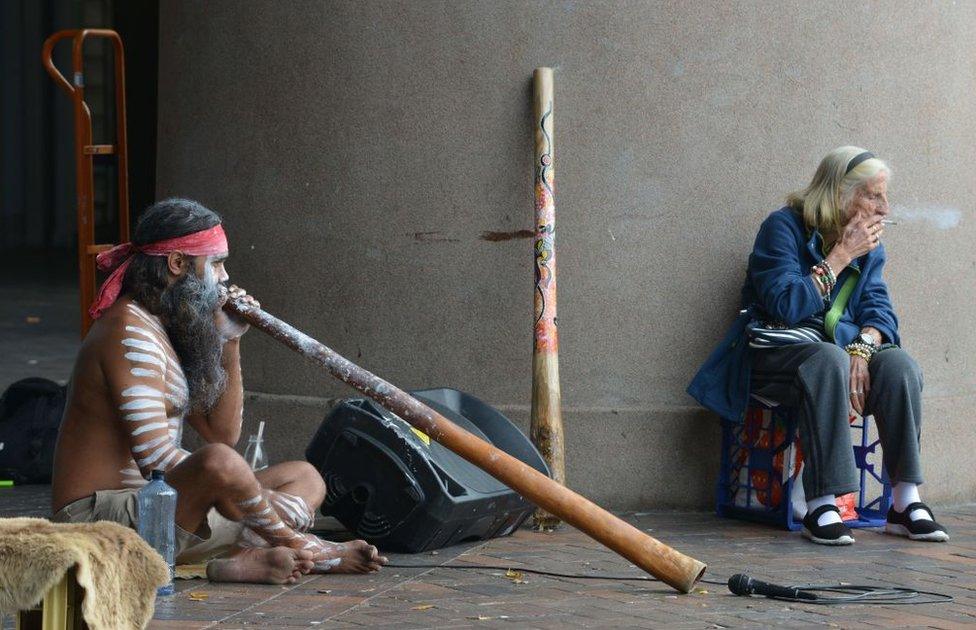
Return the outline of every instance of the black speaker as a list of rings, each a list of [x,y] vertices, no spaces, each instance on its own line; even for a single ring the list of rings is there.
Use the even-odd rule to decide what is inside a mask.
[[[517,529],[536,508],[506,486],[369,399],[359,398],[342,400],[328,415],[306,450],[306,459],[320,471],[327,486],[327,495],[321,509],[324,515],[336,517],[350,531],[384,550],[413,553],[465,542],[508,535]],[[457,390],[442,388],[410,392],[417,398],[459,426],[551,477],[547,465],[526,436],[506,416],[474,397]]]

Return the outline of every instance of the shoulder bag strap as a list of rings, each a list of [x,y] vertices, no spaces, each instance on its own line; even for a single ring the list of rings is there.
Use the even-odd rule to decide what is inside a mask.
[[[847,277],[831,307],[825,316],[824,321],[825,330],[829,339],[834,340],[834,335],[836,326],[843,314],[850,296],[860,276],[860,271],[853,268],[851,274]]]

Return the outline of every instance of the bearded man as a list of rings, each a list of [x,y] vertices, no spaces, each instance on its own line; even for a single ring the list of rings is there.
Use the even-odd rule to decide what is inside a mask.
[[[138,221],[133,241],[99,255],[99,267],[115,270],[106,280],[90,312],[95,320],[80,349],[73,372],[55,456],[52,506],[55,522],[110,520],[132,527],[137,525],[136,494],[154,469],[165,470],[167,482],[177,490],[176,528],[176,562],[193,563],[208,560],[208,577],[215,581],[291,583],[307,572],[364,573],[378,570],[386,561],[374,547],[361,540],[340,544],[325,541],[308,532],[327,490],[317,470],[305,462],[285,462],[254,473],[234,448],[241,434],[243,397],[239,344],[248,326],[220,308],[229,297],[255,301],[236,286],[226,290],[228,247],[219,216],[195,201],[171,198],[151,206]],[[195,429],[207,445],[191,453],[180,447],[184,420]]]

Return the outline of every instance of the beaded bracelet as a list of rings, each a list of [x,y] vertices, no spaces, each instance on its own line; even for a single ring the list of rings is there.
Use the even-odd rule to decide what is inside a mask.
[[[872,358],[875,352],[874,348],[863,343],[858,342],[854,342],[845,346],[845,351],[852,356],[857,356],[862,358],[869,362]]]
[[[811,272],[823,288],[824,297],[824,301],[829,303],[832,292],[836,283],[836,279],[829,270],[829,266],[825,266],[821,264],[818,264],[811,267]]]
[[[836,284],[836,279],[837,279],[836,275],[826,259],[820,261],[819,265],[823,267],[826,271],[830,277],[832,284]]]
[[[826,261],[822,261],[814,266],[820,274],[824,276],[832,288],[836,283],[836,278]]]
[[[817,270],[816,272],[825,276],[831,288],[836,285],[837,278],[826,259],[823,259],[812,268]]]

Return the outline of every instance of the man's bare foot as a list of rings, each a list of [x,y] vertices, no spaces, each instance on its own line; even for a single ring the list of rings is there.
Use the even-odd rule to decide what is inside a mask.
[[[268,548],[243,548],[232,557],[212,560],[207,564],[207,576],[213,582],[240,582],[274,584],[293,584],[303,574],[309,573],[313,569],[312,552],[305,550],[298,550],[280,546]]]
[[[344,543],[335,543],[323,540],[311,534],[302,534],[306,541],[304,549],[312,552],[313,573],[339,573],[354,574],[369,573],[377,571],[388,562],[387,558],[379,555],[378,550],[373,546],[362,540],[357,540]]]

